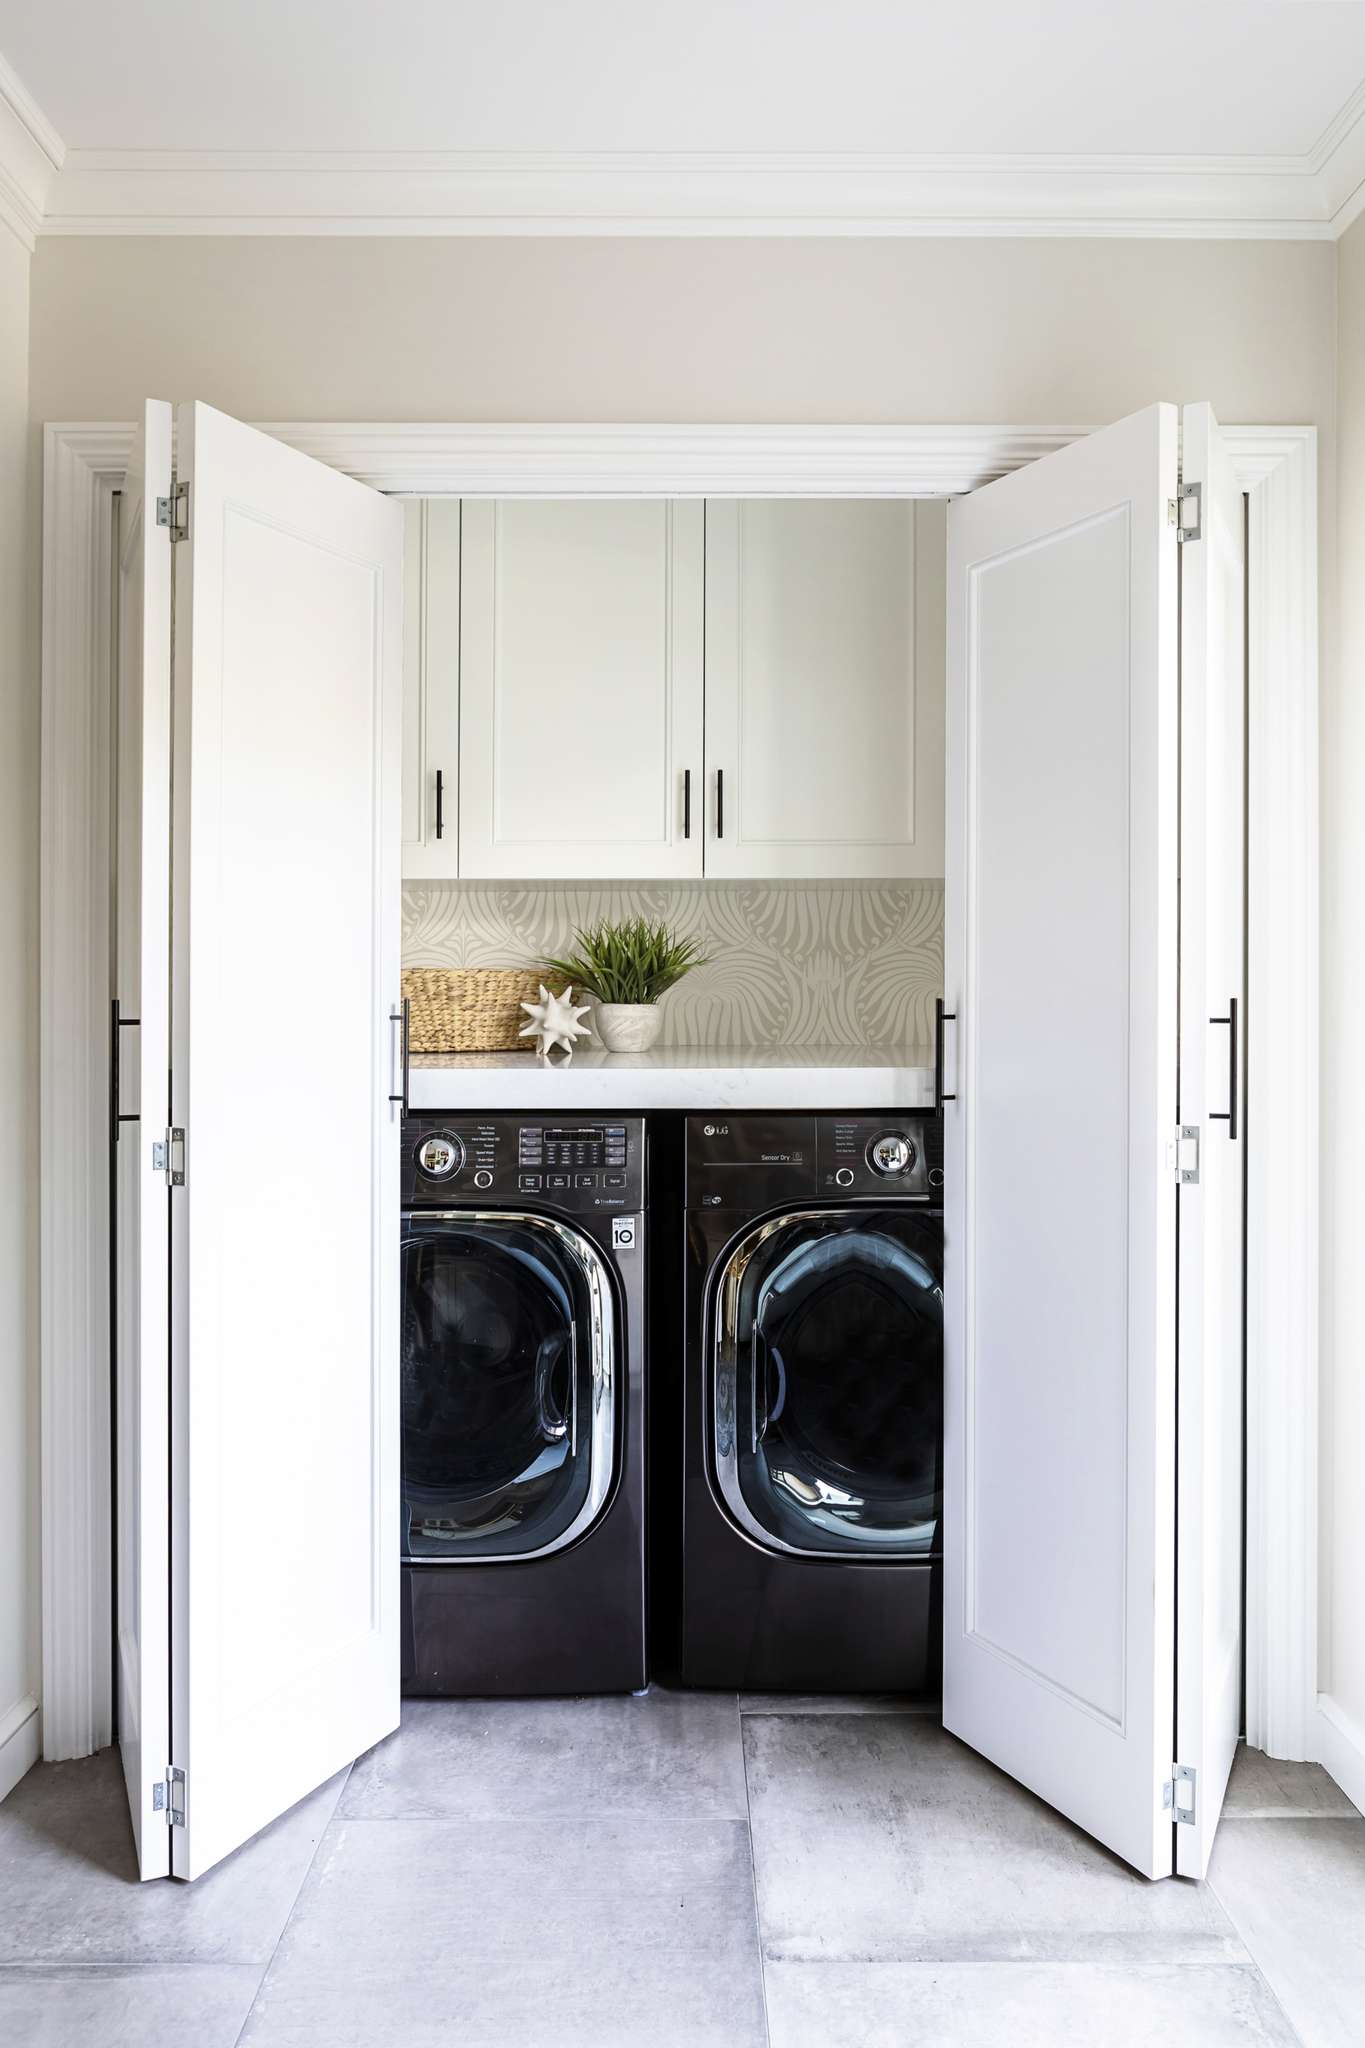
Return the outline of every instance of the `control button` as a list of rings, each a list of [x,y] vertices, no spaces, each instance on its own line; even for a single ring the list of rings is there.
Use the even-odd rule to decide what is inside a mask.
[[[458,1138],[450,1134],[439,1133],[427,1137],[417,1149],[416,1160],[420,1171],[431,1179],[441,1180],[450,1178],[459,1172],[465,1158],[464,1147]]]
[[[547,1174],[545,1182],[546,1190],[565,1190],[570,1189],[572,1178],[569,1174]]]
[[[842,1167],[836,1171],[834,1178],[837,1186],[846,1187],[853,1185],[855,1178],[854,1171],[848,1167]]]
[[[930,1186],[937,1188],[944,1185],[944,1171],[940,1168],[929,1168],[928,1179]]]
[[[607,1188],[624,1188],[627,1183],[627,1177],[624,1172],[618,1173],[607,1172],[603,1177],[603,1185]]]
[[[596,1188],[598,1184],[598,1176],[593,1173],[578,1173],[574,1179],[575,1188],[588,1189]]]
[[[522,1173],[519,1177],[518,1185],[520,1190],[526,1192],[537,1192],[541,1190],[542,1184],[542,1176],[537,1173]]]
[[[476,1171],[473,1177],[473,1183],[476,1188],[486,1189],[492,1186],[494,1178],[493,1172],[485,1168]]]
[[[907,1136],[898,1132],[885,1132],[874,1138],[868,1148],[868,1162],[876,1173],[885,1177],[895,1177],[907,1173],[913,1165],[916,1157],[916,1148]]]

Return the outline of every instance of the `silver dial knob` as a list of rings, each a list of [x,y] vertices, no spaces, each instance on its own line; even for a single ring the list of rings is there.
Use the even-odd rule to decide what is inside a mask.
[[[875,1172],[885,1177],[896,1177],[907,1173],[915,1163],[916,1149],[913,1143],[906,1135],[896,1132],[884,1132],[873,1139],[868,1149],[868,1162]]]
[[[464,1146],[458,1137],[445,1133],[435,1133],[423,1140],[416,1153],[417,1164],[423,1175],[435,1180],[443,1180],[454,1177],[463,1165],[465,1156]]]

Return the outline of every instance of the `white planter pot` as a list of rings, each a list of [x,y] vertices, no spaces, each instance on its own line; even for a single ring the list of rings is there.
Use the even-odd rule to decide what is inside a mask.
[[[604,1048],[610,1052],[635,1053],[649,1050],[656,1042],[661,1029],[662,1017],[658,1004],[599,1004],[595,1006],[594,1020],[598,1037]]]

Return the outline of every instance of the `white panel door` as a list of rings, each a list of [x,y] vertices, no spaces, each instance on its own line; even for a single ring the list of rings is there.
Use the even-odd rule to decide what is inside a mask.
[[[460,548],[461,507],[458,499],[412,499],[405,503],[404,677],[403,686],[403,876],[416,879],[457,877],[459,870]]]
[[[946,1367],[944,1724],[1149,1876],[1171,1872],[1173,1830],[1162,1792],[1170,1771],[1174,1702],[1175,1279],[1176,1221],[1178,752],[1177,539],[1167,511],[1177,480],[1177,412],[1157,405],[953,504],[948,525],[948,814],[945,992],[949,1011],[945,1279]]]
[[[660,501],[465,501],[461,517],[460,872],[463,877],[640,878],[697,876],[702,870],[703,509],[700,503]]]
[[[1205,1875],[1239,1732],[1241,1705],[1244,1198],[1243,1059],[1245,672],[1244,659],[1245,507],[1210,407],[1189,405],[1182,412],[1182,492],[1200,488],[1200,535],[1181,545],[1181,978],[1180,1123],[1199,1131],[1198,1179],[1179,1186],[1177,1762],[1195,1767],[1192,1815],[1175,1826],[1176,1871],[1195,1878]]]
[[[939,876],[943,871],[941,810],[932,785],[942,779],[937,703],[922,704],[916,669],[915,576],[916,507],[906,500],[707,500],[706,748],[707,764],[706,872],[733,877]],[[927,687],[941,700],[941,673]]]
[[[196,1876],[397,1725],[399,1710],[398,1327],[399,1133],[390,1014],[399,986],[403,518],[401,506],[201,404],[178,410],[178,477],[189,484],[188,539],[175,548],[172,1123],[185,1130],[184,1184],[172,1191],[172,1764],[185,1770],[185,1825],[172,1830],[172,1874]]]
[[[170,1028],[171,535],[156,519],[156,502],[172,490],[172,407],[149,401],[120,500],[117,711],[115,987],[121,1023],[114,1023],[115,1083],[110,1135],[115,1147],[116,1680],[119,1740],[140,1874],[144,1879],[170,1873],[166,1807],[154,1805],[170,1760],[168,1333],[168,1185],[153,1165],[152,1146],[167,1125]]]

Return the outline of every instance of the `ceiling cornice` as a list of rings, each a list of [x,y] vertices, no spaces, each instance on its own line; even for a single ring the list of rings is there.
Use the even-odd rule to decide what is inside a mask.
[[[0,56],[0,215],[31,249],[37,235],[753,236],[942,236],[1335,239],[1365,207],[1365,81],[1348,100],[1303,156],[1210,157],[1061,155],[972,156],[694,153],[251,152],[69,149]]]

